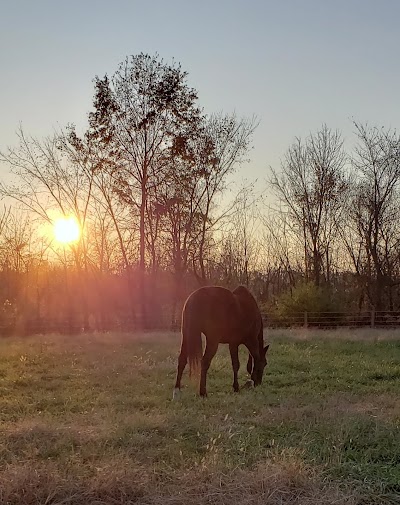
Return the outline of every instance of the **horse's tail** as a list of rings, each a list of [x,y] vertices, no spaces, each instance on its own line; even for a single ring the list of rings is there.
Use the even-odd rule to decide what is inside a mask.
[[[187,355],[189,364],[190,376],[198,375],[200,369],[202,356],[203,352],[202,347],[201,330],[196,317],[192,312],[190,300],[185,305],[182,315],[182,346],[186,346]]]

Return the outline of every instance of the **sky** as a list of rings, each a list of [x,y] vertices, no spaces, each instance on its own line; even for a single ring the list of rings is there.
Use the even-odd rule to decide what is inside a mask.
[[[342,132],[346,147],[351,148],[355,139],[353,121],[391,128],[400,127],[399,107],[400,67],[398,63],[400,42],[400,0],[151,0],[78,0],[0,0],[0,151],[17,144],[16,131],[21,123],[26,133],[42,138],[72,122],[83,132],[92,103],[94,77],[113,74],[125,56],[142,53],[157,54],[167,61],[177,60],[189,74],[187,82],[198,91],[200,105],[208,112],[235,112],[239,116],[257,116],[260,123],[255,133],[250,163],[238,173],[238,177],[261,184],[268,176],[270,167],[278,169],[287,149],[296,137],[304,138],[311,132],[316,132],[323,123]],[[7,177],[7,166],[0,165],[0,178]]]

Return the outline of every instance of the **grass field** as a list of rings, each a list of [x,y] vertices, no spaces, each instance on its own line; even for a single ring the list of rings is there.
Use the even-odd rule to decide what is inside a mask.
[[[180,335],[171,333],[123,335],[40,336],[0,340],[0,503],[17,505],[38,504],[229,504],[363,505],[400,504],[400,331],[367,330],[326,332],[275,330],[267,333],[271,344],[268,367],[262,387],[234,394],[231,390],[232,376],[227,347],[222,345],[210,368],[207,400],[197,397],[197,386],[184,375],[185,388],[178,403],[171,400]],[[245,366],[246,356],[242,352],[241,384],[246,380]]]

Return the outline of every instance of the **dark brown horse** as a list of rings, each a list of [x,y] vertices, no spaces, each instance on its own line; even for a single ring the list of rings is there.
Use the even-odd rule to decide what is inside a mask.
[[[191,374],[197,369],[201,369],[200,388],[200,396],[206,396],[206,378],[208,369],[220,343],[229,344],[234,377],[233,388],[235,392],[239,392],[238,371],[240,366],[238,354],[238,347],[242,344],[246,346],[249,352],[247,369],[255,386],[261,384],[264,369],[267,363],[266,354],[269,346],[264,347],[263,338],[263,324],[260,311],[254,298],[247,288],[243,286],[237,287],[233,292],[223,287],[209,286],[194,291],[188,298],[184,306],[182,316],[182,340],[174,392],[174,397],[180,392],[182,375],[188,360]],[[202,332],[206,338],[206,345],[204,355],[202,349]]]

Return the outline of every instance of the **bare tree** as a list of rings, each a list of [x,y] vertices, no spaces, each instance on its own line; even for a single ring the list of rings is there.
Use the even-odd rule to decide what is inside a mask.
[[[396,132],[355,124],[359,142],[352,160],[352,165],[355,173],[356,181],[353,187],[352,196],[348,210],[348,214],[351,219],[346,229],[346,236],[348,248],[355,268],[359,278],[363,279],[365,288],[371,305],[377,310],[385,308],[393,308],[393,289],[397,282],[399,272],[400,216],[399,184],[400,180],[400,137]]]
[[[18,132],[19,146],[15,148],[9,148],[7,152],[0,154],[0,160],[8,164],[12,172],[16,177],[18,184],[0,184],[0,194],[9,197],[43,221],[53,224],[54,212],[65,216],[71,214],[78,220],[80,227],[84,229],[88,215],[88,210],[91,198],[93,181],[62,156],[59,146],[59,135],[56,134],[41,141],[26,135],[21,126]],[[83,235],[78,247],[75,251],[76,259],[79,263],[81,256],[85,257],[86,244]]]
[[[243,284],[250,288],[252,274],[260,270],[261,264],[261,231],[260,227],[261,223],[257,204],[260,196],[255,193],[254,184],[250,184],[241,188],[237,196],[234,208],[222,231],[222,236],[220,248],[220,256],[219,260],[223,272],[224,282],[230,287],[234,287],[238,284]]]
[[[78,169],[65,158],[59,148],[59,135],[55,135],[41,141],[26,135],[21,127],[18,133],[19,145],[16,149],[9,148],[7,152],[0,154],[0,159],[9,165],[18,182],[18,185],[9,185],[1,184],[0,193],[12,199],[20,205],[31,214],[32,218],[37,217],[40,221],[52,224],[54,219],[54,214],[66,216],[72,214],[77,220],[82,231],[84,230],[89,216],[89,206],[91,201],[93,184],[93,177],[89,177]],[[80,271],[87,272],[88,266],[87,239],[84,232],[77,243],[69,245],[69,250],[73,256],[76,268]],[[82,284],[81,292],[84,321],[84,328],[88,326],[87,320],[88,316],[85,306],[84,288]]]
[[[251,147],[252,136],[258,124],[257,118],[237,118],[235,114],[215,114],[210,117],[205,126],[205,142],[212,147],[211,155],[207,151],[207,156],[199,161],[199,166],[203,173],[203,178],[199,192],[201,199],[200,205],[202,217],[202,225],[198,253],[194,259],[193,265],[201,283],[206,283],[205,256],[209,233],[226,214],[226,210],[221,213],[215,213],[216,198],[227,188],[228,176],[246,161]],[[196,263],[199,268],[199,275],[196,268]]]
[[[344,168],[346,159],[343,149],[343,144],[340,134],[332,131],[325,125],[315,134],[311,134],[304,143],[301,139],[296,139],[295,143],[288,150],[280,172],[272,170],[271,183],[279,200],[281,207],[295,234],[302,238],[304,255],[305,272],[306,278],[312,280],[318,287],[323,279],[329,283],[332,266],[332,242],[336,235],[337,225],[344,207],[343,203],[347,189],[347,185]]]

